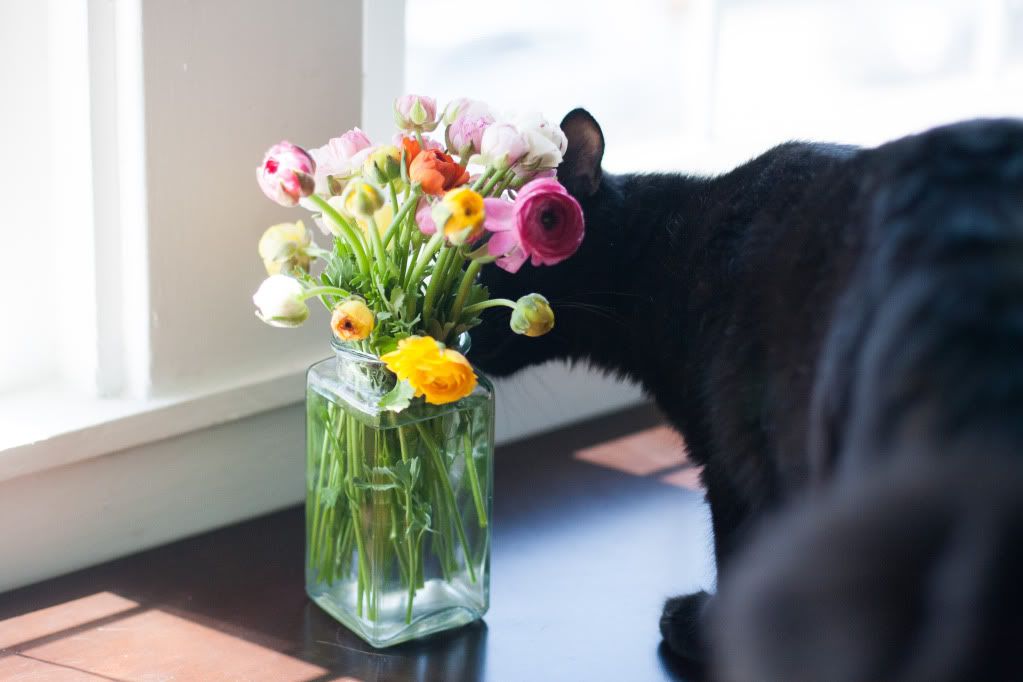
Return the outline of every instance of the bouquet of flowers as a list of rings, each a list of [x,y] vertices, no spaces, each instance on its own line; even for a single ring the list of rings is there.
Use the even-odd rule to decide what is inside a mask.
[[[532,266],[552,266],[573,255],[585,234],[581,207],[554,177],[567,145],[562,130],[537,114],[501,119],[483,102],[458,98],[439,113],[433,98],[409,94],[396,100],[393,112],[398,131],[390,142],[375,144],[357,127],[317,148],[307,150],[285,141],[271,147],[257,171],[258,184],[269,198],[284,206],[300,206],[312,212],[311,219],[332,242],[328,249],[316,244],[302,220],[269,227],[257,247],[269,275],[253,297],[259,319],[278,328],[302,325],[310,315],[307,301],[318,299],[328,312],[335,345],[379,359],[392,379],[373,407],[392,416],[420,405],[443,406],[465,399],[476,389],[478,377],[460,349],[460,341],[489,307],[508,307],[512,332],[535,337],[551,331],[555,319],[548,301],[539,292],[514,300],[491,298],[476,278],[489,263],[514,274],[530,259]],[[479,557],[470,549],[450,478],[458,455],[444,452],[444,444],[453,440],[472,457],[472,424],[453,434],[425,419],[396,428],[393,433],[359,433],[358,421],[330,402],[310,409],[310,487],[308,557],[315,581],[327,585],[355,573],[357,616],[380,619],[379,591],[368,573],[395,570],[406,595],[405,623],[412,622],[416,592],[423,587],[423,545],[426,535],[446,574],[466,566],[473,582]],[[474,522],[485,529],[488,513],[474,461],[462,462],[475,508]],[[372,501],[389,526],[370,541],[362,507]]]

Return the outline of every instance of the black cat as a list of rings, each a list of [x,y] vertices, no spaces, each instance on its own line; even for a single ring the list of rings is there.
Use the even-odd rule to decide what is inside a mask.
[[[873,473],[793,505],[778,523],[762,530],[725,577],[714,603],[712,644],[716,682],[968,682],[1023,679],[1023,660],[1019,655],[1023,628],[1023,460],[976,453],[972,456],[902,460],[876,467]]]
[[[691,458],[703,467],[719,573],[725,576],[731,559],[759,520],[808,489],[827,485],[837,472],[862,470],[882,458],[992,446],[1023,445],[1023,131],[1020,121],[976,121],[949,126],[873,148],[788,142],[719,177],[701,178],[677,174],[610,175],[600,170],[605,141],[597,122],[578,108],[561,123],[570,144],[557,176],[584,207],[587,235],[577,255],[554,268],[525,268],[514,276],[490,267],[483,278],[493,295],[512,298],[537,290],[551,298],[558,318],[553,332],[539,339],[500,335],[483,326],[474,332],[474,360],[484,371],[501,376],[550,359],[580,360],[639,382],[685,438]],[[663,636],[674,652],[697,662],[706,657],[703,618],[710,596],[703,592],[668,600],[660,623]]]

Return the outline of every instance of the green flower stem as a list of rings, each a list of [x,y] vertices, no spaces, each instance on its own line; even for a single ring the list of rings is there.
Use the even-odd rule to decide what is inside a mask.
[[[504,179],[507,174],[511,173],[511,168],[507,168],[500,171],[493,175],[482,188],[479,192],[482,196],[487,197],[496,185]]]
[[[306,247],[306,252],[313,258],[324,260],[329,260],[333,255],[332,251],[320,248],[314,245]]]
[[[444,243],[444,236],[443,231],[437,230],[428,243],[425,250],[419,254],[416,264],[409,276],[408,283],[408,292],[412,294],[412,287],[416,286],[421,280],[429,263]]]
[[[372,490],[370,495],[373,512],[372,517],[371,537],[372,553],[370,601],[369,619],[376,621],[379,617],[379,599],[381,590],[388,568],[386,557],[389,533],[389,517],[384,513],[389,505],[390,491]],[[388,467],[391,463],[383,432],[375,431],[373,437],[374,466],[377,470]],[[378,484],[387,482],[378,474],[374,474],[373,482]]]
[[[405,538],[409,557],[408,586],[408,591],[405,623],[410,624],[412,619],[414,598],[416,593],[417,579],[419,561],[418,542],[414,542],[409,531],[412,527],[412,492],[408,487],[405,491],[406,499],[405,512]],[[403,463],[409,463],[408,445],[406,441],[406,431],[405,427],[398,427],[398,432],[400,453]]]
[[[400,236],[407,217],[418,203],[420,196],[420,191],[417,187],[412,190],[409,196],[401,206],[397,206],[397,199],[393,181],[389,185],[391,193],[391,197],[394,207],[394,215],[391,223],[385,232],[383,243],[385,247],[389,245],[392,240]],[[400,240],[396,243],[401,244]]]
[[[367,214],[365,218],[367,225],[367,231],[369,234],[369,240],[372,245],[376,260],[382,264],[387,261],[387,256],[376,220],[372,214]]]
[[[476,577],[469,545],[458,509],[454,493],[438,445],[428,433],[421,423],[415,423],[417,428],[430,455],[443,493],[442,503],[446,505],[453,517],[457,533],[465,556],[471,582],[476,583]]]
[[[369,575],[368,558],[361,528],[360,495],[353,479],[361,474],[361,470],[359,458],[361,451],[356,439],[361,426],[348,419],[348,453],[349,464],[346,474],[346,485],[357,548],[358,571],[357,578],[357,614],[361,617],[363,613],[363,598],[367,579]]]
[[[489,180],[491,176],[495,173],[495,168],[488,166],[472,185],[471,189],[478,192]]]
[[[388,181],[388,190],[392,208],[393,216],[391,217],[397,216],[399,212],[400,206],[394,182],[394,179]]]
[[[450,320],[457,325],[457,323],[461,316],[464,305],[472,285],[476,278],[483,264],[478,260],[471,260],[464,274],[455,299],[451,309]]]
[[[326,472],[326,461],[329,444],[329,425],[333,420],[334,405],[327,405],[327,425],[323,433],[323,440],[320,451],[320,459],[312,506],[310,511],[312,518],[312,524],[309,535],[310,539],[318,538],[318,532],[321,516],[320,508],[321,504],[321,495],[324,484],[324,476]],[[320,549],[319,542],[310,542],[310,563],[314,565]]]
[[[344,298],[349,298],[352,294],[348,291],[337,287],[329,286],[318,286],[305,290],[302,296],[302,300],[306,300],[310,298],[328,295]]]
[[[500,298],[498,299],[492,299],[476,303],[466,307],[462,311],[463,315],[473,315],[490,308],[499,307],[507,307],[515,310],[516,303],[509,299]]]
[[[370,275],[370,263],[358,232],[351,223],[323,198],[314,193],[308,196],[308,200],[321,210],[322,214],[327,217],[338,226],[342,238],[353,252],[364,275]]]
[[[470,435],[471,429],[467,427],[463,435],[463,446],[465,458],[465,464],[468,474],[472,494],[477,513],[479,528],[486,528],[488,524],[487,514],[483,501],[481,488],[473,454],[473,449]]]
[[[500,197],[512,184],[515,179],[514,173],[510,173],[507,178],[496,187],[493,196]]]
[[[427,325],[431,318],[438,293],[441,289],[445,271],[449,266],[454,249],[442,249],[438,258],[437,263],[426,290],[422,311],[422,322],[423,326]]]
[[[425,242],[424,235],[419,230],[417,225],[414,220],[409,220],[406,235],[406,240],[409,246],[409,261],[402,282],[403,288],[408,289],[411,287],[410,280],[411,271],[417,262]]]

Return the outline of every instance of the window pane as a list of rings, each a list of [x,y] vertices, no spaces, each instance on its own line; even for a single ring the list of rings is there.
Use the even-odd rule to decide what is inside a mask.
[[[780,142],[795,138],[873,144],[942,123],[976,116],[1023,115],[1023,0],[629,0],[525,0],[512,4],[481,3],[470,0],[408,0],[407,84],[410,91],[434,94],[441,100],[463,95],[482,98],[501,108],[540,109],[554,120],[576,105],[586,106],[600,120],[608,141],[606,166],[612,170],[677,168],[695,171],[728,167]]]

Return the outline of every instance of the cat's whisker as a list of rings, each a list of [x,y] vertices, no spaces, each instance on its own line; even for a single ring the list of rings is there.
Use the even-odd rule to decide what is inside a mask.
[[[578,310],[596,315],[617,323],[625,323],[625,318],[612,309],[606,307],[589,304],[579,303],[555,303],[552,307],[556,310]]]

